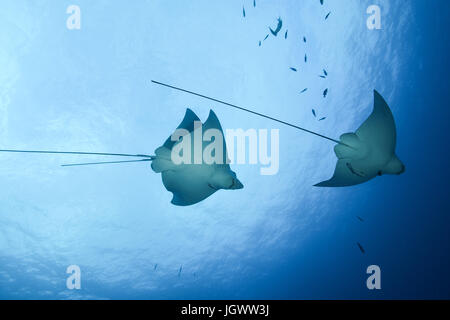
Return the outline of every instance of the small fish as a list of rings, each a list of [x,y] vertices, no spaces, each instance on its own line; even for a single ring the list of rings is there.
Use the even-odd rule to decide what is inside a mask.
[[[269,36],[269,34],[267,34],[263,40],[264,42]]]
[[[180,277],[182,269],[182,265],[181,265],[178,272],[178,277]]]
[[[306,88],[304,89],[299,93],[303,93],[306,92],[308,88]]]
[[[326,119],[326,117],[323,117],[318,120],[321,121],[322,121]]]
[[[319,77],[323,78],[327,78],[325,76],[321,75],[319,75]]]
[[[253,6],[256,7],[256,0],[253,1]]]
[[[154,266],[154,270],[156,270],[158,265],[159,264],[155,264]]]
[[[325,76],[328,76],[328,74],[326,70],[324,69],[323,68],[323,72]]]
[[[306,37],[303,37],[303,42],[306,43]]]
[[[329,89],[325,89],[323,93],[323,97],[325,98],[327,96],[328,90]]]
[[[288,30],[286,30],[284,38],[287,39],[288,34]]]
[[[245,18],[246,17],[245,8],[244,6],[243,8],[243,17]]]
[[[362,222],[364,222],[364,219],[359,216],[357,216],[357,219],[361,221]]]
[[[325,20],[327,20],[331,13],[330,11],[325,17]]]
[[[324,1],[325,0],[320,0],[320,4],[323,5]]]
[[[290,67],[291,70],[295,72],[297,72],[297,69],[292,67]]]
[[[272,30],[270,26],[269,28],[270,32],[276,37],[281,29],[282,27],[282,20],[280,16],[277,20],[278,22],[277,26],[275,30]]]
[[[259,41],[259,46],[261,46],[261,41]]]
[[[312,113],[314,116],[315,117],[316,117],[316,113],[314,109],[312,109]]]
[[[359,243],[357,243],[358,246],[360,250],[364,255],[365,251],[361,244]]]
[[[307,61],[307,56],[306,53],[304,58],[305,64]]]

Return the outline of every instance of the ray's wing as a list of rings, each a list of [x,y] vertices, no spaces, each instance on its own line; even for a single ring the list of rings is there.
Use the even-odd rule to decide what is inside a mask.
[[[210,110],[209,116],[203,125],[203,130],[205,131],[209,129],[217,129],[221,131],[223,134],[223,131],[219,120],[217,116],[214,112],[213,110]]]
[[[167,138],[167,139],[163,145],[155,150],[155,154],[156,156],[152,162],[151,167],[155,173],[159,173],[168,170],[175,170],[179,167],[172,162],[171,157],[171,153],[173,146],[179,141],[172,141],[172,135]],[[201,121],[197,116],[191,109],[187,108],[183,119],[177,129],[184,129],[190,132],[194,132],[194,121]]]
[[[356,135],[362,140],[378,150],[391,153],[395,152],[396,140],[396,129],[394,119],[391,111],[383,97],[374,89],[374,107],[371,114],[364,123],[360,126],[356,132]]]
[[[204,133],[209,129],[215,129],[219,130],[222,136],[223,153],[224,157],[223,160],[223,164],[227,163],[227,159],[228,159],[227,155],[227,151],[225,137],[224,133],[219,120],[213,110],[210,110],[209,116],[203,125],[203,133]],[[205,142],[208,144],[211,142]]]
[[[369,174],[365,174],[354,168],[349,164],[350,159],[339,159],[337,162],[334,174],[332,178],[326,181],[317,184],[314,186],[321,187],[343,187],[355,185],[363,183],[369,180],[375,176]]]
[[[192,132],[194,129],[194,122],[196,121],[200,121],[200,120],[197,116],[191,109],[187,108],[186,111],[185,115],[182,121],[178,127],[176,128],[179,129],[184,129],[188,131],[188,132]],[[174,145],[177,141],[172,141],[170,136],[165,142],[163,146],[171,150]]]

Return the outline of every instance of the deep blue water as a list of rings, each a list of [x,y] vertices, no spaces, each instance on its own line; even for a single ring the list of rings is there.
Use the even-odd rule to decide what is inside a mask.
[[[450,298],[450,276],[449,153],[448,33],[449,1],[377,1],[382,11],[382,30],[367,30],[365,10],[373,1],[326,1],[323,7],[317,1],[258,1],[255,9],[250,1],[197,1],[186,3],[179,1],[75,1],[81,8],[81,30],[67,30],[65,9],[73,2],[33,1],[7,1],[0,3],[0,149],[13,148],[148,153],[159,147],[181,120],[186,107],[192,108],[204,121],[210,108],[216,112],[224,128],[280,128],[280,170],[276,176],[261,176],[257,165],[231,165],[246,188],[239,191],[220,191],[200,204],[181,208],[170,204],[171,195],[162,186],[160,178],[144,164],[65,169],[58,164],[87,160],[76,156],[0,154],[0,298],[5,299],[206,299],[435,299]],[[397,125],[397,154],[407,168],[401,176],[383,176],[353,188],[316,189],[311,185],[331,177],[335,162],[332,144],[288,127],[149,84],[150,78],[169,82],[231,101],[335,137],[356,129],[372,110],[372,89],[377,89],[391,106]],[[72,264],[80,265],[82,290],[66,289],[66,267]],[[366,289],[366,267],[373,264],[381,266],[381,290]],[[257,46],[280,15],[285,25],[277,38],[271,36]],[[319,123],[311,114],[313,106],[328,118]],[[325,83],[317,75],[324,67],[330,73]],[[330,90],[327,100],[320,96],[326,86]],[[364,245],[365,255],[360,252],[356,243]],[[298,95],[302,88],[308,87],[307,95]],[[288,38],[283,39],[285,27],[289,29]],[[242,4],[246,9],[246,17],[242,18]],[[308,65],[302,61],[307,52]],[[288,67],[298,67],[296,74]]]

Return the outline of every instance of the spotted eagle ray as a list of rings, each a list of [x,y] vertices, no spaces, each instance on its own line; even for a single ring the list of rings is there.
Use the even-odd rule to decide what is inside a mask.
[[[204,160],[199,164],[195,164],[195,142],[190,143],[191,149],[191,160],[190,164],[175,164],[171,155],[174,148],[183,142],[179,141],[175,142],[169,137],[163,145],[155,151],[156,156],[151,165],[154,172],[161,173],[163,183],[166,189],[173,193],[172,205],[185,206],[197,203],[205,199],[220,189],[231,190],[244,188],[242,184],[237,178],[235,173],[231,170],[227,160],[226,146],[223,132],[219,121],[215,113],[211,110],[207,120],[199,127],[195,129],[195,123],[201,123],[199,119],[192,110],[187,109],[183,120],[177,129],[183,129],[189,133],[189,138],[194,141],[196,132],[200,130],[204,132],[210,129],[214,129],[221,133],[223,150],[221,150],[222,156],[220,160],[212,164],[207,164]],[[202,140],[202,153],[209,145]],[[214,150],[217,154],[220,151]]]
[[[222,189],[229,190],[242,189],[243,185],[237,178],[235,173],[230,169],[224,136],[220,123],[215,113],[211,110],[208,119],[202,125],[199,119],[192,110],[187,109],[183,120],[177,129],[183,130],[184,135],[178,140],[172,141],[173,136],[169,137],[163,145],[155,150],[155,155],[139,154],[109,153],[65,151],[21,150],[4,149],[0,152],[21,153],[50,154],[92,155],[103,156],[112,156],[142,158],[130,160],[76,163],[61,165],[65,167],[138,162],[152,162],[151,167],[155,173],[161,173],[163,183],[166,189],[173,194],[172,204],[179,206],[186,206],[195,204],[209,197],[217,191]],[[213,148],[217,157],[209,164],[203,161],[203,151],[199,163],[187,161],[179,164],[174,163],[171,156],[172,149],[179,147],[187,139],[194,139],[195,134],[199,132],[205,132],[210,129],[215,129],[222,140],[220,151]],[[191,150],[180,149],[183,153],[189,151],[191,155],[195,155],[195,143],[190,143]],[[200,138],[202,151],[211,146]]]
[[[396,142],[396,131],[394,119],[391,110],[381,95],[374,89],[374,105],[372,113],[354,133],[341,134],[340,141],[307,129],[243,107],[201,94],[178,87],[152,80],[153,83],[176,90],[210,100],[227,106],[269,119],[331,141],[338,144],[333,148],[338,159],[333,177],[329,180],[316,184],[317,187],[340,187],[356,185],[370,180],[377,176],[384,174],[402,174],[405,170],[405,166],[395,154]]]
[[[396,142],[396,131],[394,119],[391,110],[381,95],[376,91],[374,91],[374,107],[372,113],[364,123],[357,129],[355,133],[348,133],[341,135],[340,140],[342,142],[333,148],[338,159],[333,177],[329,180],[320,183],[315,186],[323,187],[337,187],[355,185],[365,182],[379,175],[386,174],[402,174],[405,170],[405,166],[395,154]]]

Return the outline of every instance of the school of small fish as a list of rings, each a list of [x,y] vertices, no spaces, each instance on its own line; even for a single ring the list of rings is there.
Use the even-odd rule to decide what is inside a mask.
[[[269,26],[268,28],[270,32],[266,34],[263,40],[258,40],[258,46],[261,47],[264,41],[267,40],[270,35],[277,37],[279,32],[283,29],[283,21],[281,17],[277,17],[277,23],[276,27]],[[323,116],[317,119],[317,113],[315,109],[312,109],[312,113],[314,117],[319,121],[324,121],[327,117]],[[320,78],[325,79],[328,77],[328,72],[323,68],[323,74],[318,75]],[[323,92],[323,97],[326,98],[328,94],[329,89],[327,87]],[[308,56],[306,52],[303,59],[304,63],[308,63]],[[296,72],[299,70],[297,67],[289,67],[290,71]],[[304,34],[301,38],[302,42],[307,44],[307,39]],[[288,39],[288,29],[286,28],[284,35],[284,39]],[[325,15],[325,21],[330,17],[331,11]],[[246,18],[245,8],[245,4],[243,7],[243,17]],[[305,88],[299,92],[302,94],[306,92],[308,88]],[[324,4],[324,0],[319,0],[321,6],[325,5]],[[256,8],[256,0],[253,0],[253,7]]]
[[[268,40],[267,39],[271,33],[275,38],[281,30],[283,26],[283,22],[281,18],[282,17],[278,17],[277,21],[277,25],[273,30],[271,26],[269,29],[270,33],[266,35],[264,39],[257,42],[261,48],[262,41]],[[318,121],[324,121],[327,117],[323,116],[319,118],[317,115],[317,109],[312,107],[311,111],[313,116]],[[328,72],[326,69],[322,69],[322,74],[318,75],[320,78],[325,79],[328,77]],[[325,88],[322,94],[323,98],[327,98],[329,92],[329,88]],[[362,254],[365,254],[365,250],[361,244],[357,241],[357,245]],[[331,10],[325,15],[324,20],[328,20],[331,14]],[[299,68],[293,67],[289,67],[290,71],[297,72]],[[288,39],[288,29],[286,28],[284,35],[284,39]],[[308,56],[305,52],[304,59],[304,63],[308,63]],[[305,93],[309,88],[305,88],[299,92],[301,94]],[[306,36],[302,36],[303,43],[307,43],[307,40]],[[357,216],[358,220],[361,222],[365,221],[361,217]],[[324,0],[319,0],[321,6],[325,5],[324,4]],[[256,8],[256,0],[253,0],[253,7]],[[245,19],[245,8],[243,8],[243,15]]]

